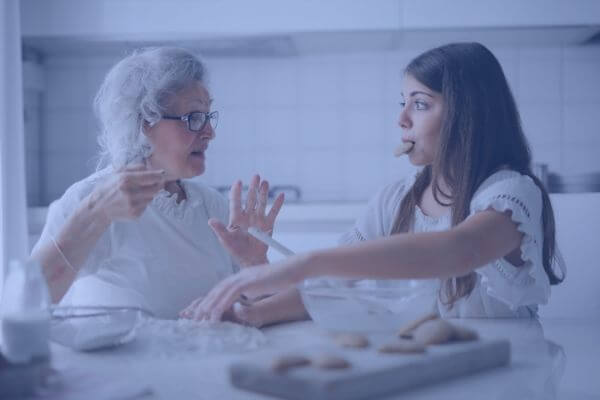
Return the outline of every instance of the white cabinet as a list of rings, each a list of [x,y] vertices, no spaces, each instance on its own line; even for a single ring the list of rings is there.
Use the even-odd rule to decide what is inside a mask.
[[[473,28],[478,29],[494,29],[598,26],[600,22],[600,2],[593,0],[427,0],[283,0],[177,0],[96,0],[92,1],[70,0],[21,0],[22,31],[24,37],[69,38],[84,40],[111,40],[120,41],[143,40],[198,40],[216,37],[259,36],[308,33],[405,31]]]
[[[380,0],[376,1],[362,0],[329,0],[325,1],[313,0],[292,1],[266,0],[245,1],[241,0],[183,0],[177,1],[155,0],[99,0],[91,1],[69,0],[22,0],[22,30],[24,37],[79,38],[105,40],[138,40],[199,39],[218,36],[269,35],[288,33],[344,31],[353,30],[394,30],[400,28],[400,13],[401,3],[397,0]]]
[[[22,35],[25,44],[48,54],[122,54],[142,44],[156,44],[171,42],[201,51],[204,55],[229,56],[266,55],[283,56],[317,53],[357,51],[392,50],[402,47],[432,47],[444,43],[459,41],[477,41],[490,45],[558,45],[583,43],[600,31],[600,1],[590,0],[379,0],[181,0],[174,1],[161,0],[21,0]]]
[[[595,0],[483,0],[430,0],[426,1],[410,0],[404,0],[401,25],[405,30],[418,29],[486,28],[490,29],[499,28],[545,28],[550,26],[559,27],[569,27],[591,25],[598,25],[600,21],[600,2]]]

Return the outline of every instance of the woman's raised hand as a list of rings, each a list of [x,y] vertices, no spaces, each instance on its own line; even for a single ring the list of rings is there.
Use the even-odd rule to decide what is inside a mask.
[[[165,170],[148,170],[145,165],[141,164],[126,167],[112,175],[106,182],[95,190],[90,197],[93,204],[109,222],[117,220],[125,220],[138,218],[143,212],[154,197],[165,185]]]
[[[269,188],[269,183],[265,180],[261,181],[260,176],[255,174],[250,183],[245,206],[243,208],[241,197],[242,181],[235,182],[230,191],[229,198],[230,211],[229,216],[229,222],[227,226],[217,219],[213,218],[209,220],[209,224],[225,248],[244,266],[263,264],[268,262],[266,256],[268,246],[256,239],[248,233],[248,227],[254,227],[268,234],[272,234],[275,221],[284,201],[283,193],[277,196],[267,214],[266,210]]]

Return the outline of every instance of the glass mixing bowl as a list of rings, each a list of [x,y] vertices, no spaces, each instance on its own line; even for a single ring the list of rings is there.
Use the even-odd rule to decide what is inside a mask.
[[[437,306],[437,300],[440,284],[439,280],[347,280],[327,278],[305,280],[299,287],[303,303],[312,320],[325,329],[331,331],[381,331],[396,330],[422,316],[435,310]]]
[[[144,317],[152,315],[149,311],[135,307],[93,306],[59,306],[51,308],[50,339],[55,342],[80,351],[87,351],[116,346],[131,341],[135,336],[135,330]]]

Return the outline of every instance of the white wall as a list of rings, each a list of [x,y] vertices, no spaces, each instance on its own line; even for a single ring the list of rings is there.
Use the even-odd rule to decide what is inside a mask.
[[[227,185],[239,177],[247,180],[255,170],[276,183],[289,183],[301,186],[304,200],[365,200],[380,186],[412,170],[407,161],[394,159],[391,154],[394,145],[399,142],[400,130],[396,125],[398,110],[401,70],[420,50],[279,58],[233,58],[207,59],[211,91],[221,115],[217,135],[208,152],[208,169],[203,179],[211,185]],[[596,156],[600,143],[600,46],[577,47],[508,47],[492,49],[501,61],[520,108],[525,130],[531,142],[535,161],[549,163],[550,169],[569,174],[600,170],[600,158]],[[42,159],[41,196],[43,203],[59,197],[69,185],[93,171],[95,163],[92,159],[96,150],[96,123],[92,114],[92,98],[108,68],[117,59],[50,57],[44,63],[47,87],[42,106],[41,148],[45,155]]]

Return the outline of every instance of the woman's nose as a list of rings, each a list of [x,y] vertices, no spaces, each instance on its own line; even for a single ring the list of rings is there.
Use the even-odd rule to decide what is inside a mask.
[[[412,125],[412,123],[407,113],[406,108],[404,108],[400,113],[398,124],[402,129],[409,129]]]
[[[215,135],[215,131],[211,123],[209,122],[208,122],[203,129],[200,134],[201,138],[205,140],[207,140],[214,139]]]

